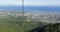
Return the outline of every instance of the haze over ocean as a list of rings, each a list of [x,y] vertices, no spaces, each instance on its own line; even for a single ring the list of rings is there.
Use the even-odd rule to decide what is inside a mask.
[[[50,6],[24,6],[24,11],[33,12],[60,12],[60,7]],[[21,11],[22,10],[22,6],[0,6],[0,9],[3,10],[17,10]]]
[[[33,12],[60,12],[60,0],[24,0],[24,11]],[[22,8],[22,0],[0,0],[0,10],[20,10],[21,12]]]

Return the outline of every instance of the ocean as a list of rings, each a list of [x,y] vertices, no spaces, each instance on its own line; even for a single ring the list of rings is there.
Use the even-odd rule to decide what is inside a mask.
[[[24,6],[24,11],[33,12],[60,12],[60,7],[55,6],[57,7],[53,6]],[[0,6],[0,10],[14,10],[19,11],[17,10],[22,11],[22,6]]]

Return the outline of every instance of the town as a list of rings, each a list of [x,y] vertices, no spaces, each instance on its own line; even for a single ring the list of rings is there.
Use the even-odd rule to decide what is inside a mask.
[[[25,12],[25,13],[18,11],[20,12],[16,11],[0,11],[0,18],[9,18],[10,16],[15,17],[20,17],[25,16],[23,18],[27,20],[28,21],[34,21],[32,20],[36,21],[40,21],[50,23],[50,22],[53,23],[59,23],[60,21],[60,13],[43,13],[37,14],[37,13]]]

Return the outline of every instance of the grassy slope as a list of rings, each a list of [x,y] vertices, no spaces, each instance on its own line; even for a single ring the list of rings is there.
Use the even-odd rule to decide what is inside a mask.
[[[11,17],[7,18],[0,18],[0,32],[25,32],[33,29],[39,26],[40,24],[40,23],[32,21],[28,22],[29,21],[21,21],[22,18],[20,17],[14,18],[16,17]]]

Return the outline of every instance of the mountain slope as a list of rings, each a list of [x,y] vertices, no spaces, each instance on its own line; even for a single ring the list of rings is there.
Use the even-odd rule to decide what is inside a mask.
[[[42,27],[38,27],[30,31],[31,32],[60,32],[60,23],[57,23],[53,24],[49,24]]]

